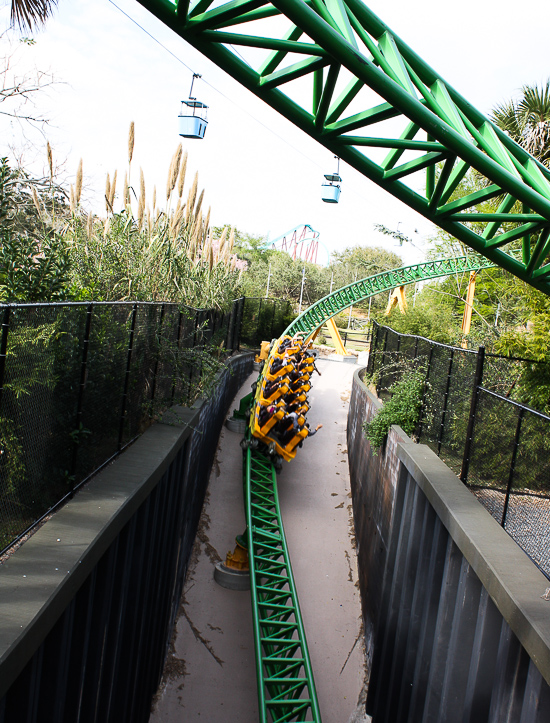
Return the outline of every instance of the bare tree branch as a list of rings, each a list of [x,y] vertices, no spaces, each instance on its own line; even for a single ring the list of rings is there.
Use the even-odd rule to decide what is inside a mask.
[[[32,45],[34,41],[26,38],[21,40],[18,48],[11,40],[7,32],[0,34],[0,41],[8,45],[0,57],[0,115],[7,116],[39,126],[48,124],[48,120],[39,113],[33,112],[27,106],[31,106],[35,109],[35,100],[39,91],[43,91],[56,83],[52,73],[36,69],[19,72],[18,63],[19,50],[23,44]]]

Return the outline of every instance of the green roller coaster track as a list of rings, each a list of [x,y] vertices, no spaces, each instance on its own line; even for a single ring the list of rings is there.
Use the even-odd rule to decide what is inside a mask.
[[[260,723],[291,721],[321,720],[315,690],[315,686],[286,544],[278,500],[275,470],[271,461],[258,450],[245,445],[244,462],[245,504],[247,519],[252,601],[260,715]],[[426,262],[381,273],[361,280],[339,289],[311,306],[287,327],[282,336],[301,332],[308,336],[333,316],[350,306],[384,291],[419,281],[495,267],[494,263],[479,257],[465,256],[455,258]]]
[[[306,335],[310,335],[330,318],[353,305],[381,292],[417,282],[462,273],[490,268],[494,268],[495,264],[488,260],[478,256],[463,256],[452,258],[425,262],[384,272],[359,280],[341,288],[313,304],[292,322],[283,333],[287,335],[293,335],[300,331]]]
[[[321,721],[310,660],[289,558],[279,506],[275,470],[269,459],[259,452],[248,448],[244,455],[244,471],[248,534],[248,543],[256,654],[260,718],[261,723],[291,721]]]
[[[169,0],[138,0],[153,14],[233,77],[332,152],[393,195],[485,257],[548,295],[550,288],[550,170],[525,151],[454,90],[360,0],[179,0],[178,6]],[[454,194],[463,178],[472,168],[485,182],[479,189],[457,199]],[[281,18],[289,21],[288,31],[281,37]],[[486,201],[496,199],[498,208],[488,207]],[[241,54],[250,53],[250,62],[243,60]],[[511,252],[520,247],[519,257]]]

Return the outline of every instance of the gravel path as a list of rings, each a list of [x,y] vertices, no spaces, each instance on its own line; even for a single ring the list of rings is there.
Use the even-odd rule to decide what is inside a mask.
[[[505,529],[508,533],[540,567],[545,574],[550,578],[550,499],[523,493],[521,494],[511,494],[506,519]],[[493,517],[501,522],[505,497],[504,493],[497,490],[485,489],[473,489],[471,490]]]

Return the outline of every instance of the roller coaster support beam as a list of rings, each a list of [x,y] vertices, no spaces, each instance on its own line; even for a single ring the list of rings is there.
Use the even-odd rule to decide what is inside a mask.
[[[390,297],[385,313],[386,316],[388,316],[396,305],[398,305],[400,310],[401,314],[405,314],[408,307],[405,294],[405,286],[401,286],[395,289],[394,289]]]
[[[346,355],[346,351],[344,345],[333,317],[331,317],[326,323],[337,353],[342,355]]]
[[[465,306],[462,323],[461,332],[466,335],[469,334],[473,308],[473,303],[475,292],[476,276],[476,272],[472,271],[470,274]]]
[[[177,6],[168,0],[138,0],[168,26],[285,117],[354,168],[463,243],[546,294],[550,294],[550,170],[525,151],[454,90],[360,0],[233,0],[211,8],[214,0],[181,0]],[[455,194],[463,177],[472,169],[484,180],[476,189],[457,199]],[[312,94],[306,98],[301,84],[298,103],[292,82],[309,77]],[[235,48],[255,48],[256,64],[245,62]],[[280,17],[289,20],[288,33],[280,38]],[[379,148],[387,149],[385,160],[379,161]],[[347,115],[352,101],[359,111]],[[252,34],[260,26],[263,36]],[[521,246],[520,257],[511,252]],[[401,123],[401,132],[396,134],[395,125]]]

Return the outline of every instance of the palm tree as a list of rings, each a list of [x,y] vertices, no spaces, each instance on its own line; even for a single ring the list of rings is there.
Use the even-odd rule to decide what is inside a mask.
[[[541,87],[528,85],[524,85],[521,90],[522,96],[519,100],[510,100],[496,107],[491,116],[491,120],[504,131],[508,133],[510,137],[546,166],[550,166],[550,78]]]
[[[21,31],[33,31],[43,24],[53,13],[54,8],[57,4],[57,0],[12,0],[11,5],[11,24],[18,27]]]

